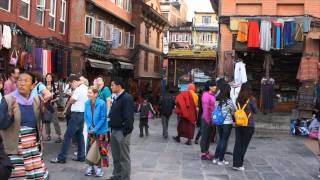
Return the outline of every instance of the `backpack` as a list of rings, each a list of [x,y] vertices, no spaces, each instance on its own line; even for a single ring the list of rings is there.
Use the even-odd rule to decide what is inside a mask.
[[[142,103],[140,109],[140,117],[142,117],[147,118],[149,113],[150,107],[148,106],[150,106],[149,102],[145,103]]]
[[[225,118],[222,113],[222,105],[218,105],[212,113],[212,120],[213,124],[218,125],[222,125],[224,121]]]
[[[251,115],[251,114],[250,112],[248,116],[246,112],[245,113],[245,109],[250,101],[250,100],[249,98],[241,109],[241,107],[239,103],[237,105],[237,109],[235,113],[234,112],[235,121],[236,125],[241,126],[248,126],[249,119]]]

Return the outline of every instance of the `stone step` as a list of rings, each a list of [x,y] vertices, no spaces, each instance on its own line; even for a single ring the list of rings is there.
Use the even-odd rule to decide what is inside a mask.
[[[290,130],[290,122],[293,117],[292,117],[291,113],[272,113],[264,115],[265,114],[260,113],[256,115],[255,116],[255,126],[257,129],[274,130],[281,131],[285,131],[289,132]]]

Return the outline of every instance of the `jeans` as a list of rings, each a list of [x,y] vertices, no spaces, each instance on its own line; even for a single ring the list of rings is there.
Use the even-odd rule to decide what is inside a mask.
[[[170,117],[171,116],[161,115],[162,124],[163,132],[163,137],[168,137],[168,125]]]
[[[75,135],[77,141],[78,149],[77,159],[80,160],[85,160],[85,147],[83,134],[84,120],[84,114],[79,112],[72,112],[71,115],[71,117],[68,124],[67,129],[64,136],[64,140],[59,154],[58,157],[59,160],[66,160],[67,155],[68,151],[71,141],[72,137]]]
[[[130,144],[131,134],[124,136],[122,130],[112,130],[111,134],[111,138],[110,142],[113,160],[114,169],[113,172],[113,178],[116,180],[130,180],[131,169],[130,148]]]
[[[219,125],[217,126],[219,138],[219,140],[216,148],[215,157],[217,159],[220,161],[222,161],[224,160],[224,156],[226,151],[226,148],[228,143],[229,137],[231,133],[232,128],[232,124],[222,124],[224,125]]]
[[[246,153],[248,146],[254,133],[254,127],[236,127],[235,129],[236,137],[234,149],[233,154],[233,167],[242,167],[243,165],[244,157]]]
[[[147,118],[140,117],[140,121],[139,125],[140,131],[140,135],[143,135],[143,129],[145,128],[146,135],[148,136],[148,131],[149,133],[148,129],[149,127],[148,122],[148,118],[146,117]]]
[[[212,135],[213,130],[214,132],[214,127],[210,124],[209,124],[203,119],[201,124],[201,128],[202,134],[200,142],[201,153],[205,153],[209,151],[210,144]]]

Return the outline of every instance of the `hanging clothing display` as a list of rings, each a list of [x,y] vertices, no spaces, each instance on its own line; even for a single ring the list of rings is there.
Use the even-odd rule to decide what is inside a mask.
[[[36,48],[35,51],[35,65],[34,70],[41,72],[42,72],[43,68],[43,49],[41,48]]]
[[[294,38],[293,40],[294,35],[293,37],[294,32],[293,34],[295,27],[295,23],[291,21],[287,21],[289,22],[284,22],[283,32],[284,42],[284,47],[286,47],[292,45],[294,41],[293,42]]]
[[[308,16],[304,16],[303,21],[303,32],[306,33],[310,31],[311,24],[311,20]]]
[[[51,50],[47,50],[47,73],[52,73],[52,63],[51,54]]]
[[[240,22],[238,26],[237,41],[242,42],[247,42],[248,38],[248,23],[246,22]]]
[[[271,78],[270,79],[264,78],[261,81],[261,86],[260,103],[261,111],[264,113],[270,113],[273,111],[274,105],[274,96],[275,96],[274,92],[274,88],[275,80]]]
[[[259,48],[260,46],[260,34],[259,25],[257,21],[249,21],[248,24],[248,48]]]
[[[281,35],[282,29],[281,31],[282,27],[282,23],[278,22],[274,24],[275,26],[275,37],[274,35],[275,41],[275,49],[280,49],[281,47]]]
[[[0,26],[0,51],[2,48],[2,39],[3,37],[2,32],[2,28],[3,30],[1,23]]]
[[[269,21],[263,21],[261,22],[260,35],[260,49],[266,51],[270,51],[271,47],[271,22]]]
[[[296,25],[296,32],[294,37],[295,41],[303,42],[302,41],[304,40],[303,36],[303,32],[302,28],[303,28],[301,23],[297,24]]]
[[[319,79],[319,62],[318,57],[308,56],[310,55],[303,57],[300,63],[297,75],[297,79],[298,79],[301,81],[305,81],[310,80],[315,81]]]
[[[2,45],[4,48],[9,49],[11,48],[12,38],[11,28],[9,26],[5,25],[3,25],[2,41]]]
[[[235,84],[240,85],[247,82],[247,77],[245,63],[244,64],[241,60],[240,62],[237,62],[235,66],[234,75],[234,80]]]
[[[247,22],[247,20],[243,18],[231,17],[230,18],[230,30],[233,31],[238,31],[239,27],[239,23],[242,22]]]
[[[43,61],[42,71],[41,71],[45,77],[47,73],[47,63],[48,57],[47,50],[43,50],[43,57],[42,61]]]
[[[237,107],[236,101],[239,95],[241,89],[241,85],[238,85],[234,83],[230,83],[231,90],[230,93],[230,97],[235,107]]]

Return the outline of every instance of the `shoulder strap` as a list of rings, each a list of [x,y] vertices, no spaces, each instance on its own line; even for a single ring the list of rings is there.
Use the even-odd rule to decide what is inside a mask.
[[[247,106],[250,101],[250,97],[246,102],[242,108],[243,111]]]

